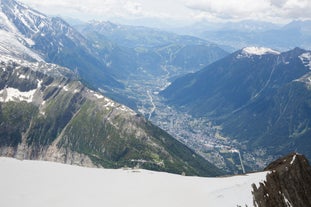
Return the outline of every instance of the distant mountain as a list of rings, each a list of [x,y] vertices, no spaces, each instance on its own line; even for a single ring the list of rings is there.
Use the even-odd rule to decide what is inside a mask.
[[[114,88],[111,94],[103,91],[114,99],[134,109],[146,111],[145,108],[149,108],[150,102],[150,96],[147,94],[151,91],[156,92],[167,84],[173,79],[181,75],[198,70],[211,63],[227,55],[228,53],[216,45],[201,39],[189,36],[182,36],[156,29],[138,26],[130,26],[101,21],[92,21],[85,24],[74,26],[79,31],[92,43],[92,47],[109,70],[109,74],[113,74],[114,77],[126,87],[122,88]]]
[[[0,155],[14,157],[22,159],[40,159],[89,166],[100,166],[114,168],[139,166],[143,168],[180,174],[183,172],[189,175],[215,176],[221,174],[221,171],[162,130],[150,123],[130,109],[109,99],[98,93],[91,90],[78,81],[76,74],[69,70],[56,65],[42,62],[30,62],[23,60],[8,58],[1,58],[0,69]]]
[[[311,49],[310,39],[311,41],[311,21],[307,20],[305,21],[294,21],[284,25],[273,24],[268,22],[252,21],[247,21],[223,23],[211,23],[201,22],[189,27],[176,30],[180,33],[184,33],[197,36],[201,38],[206,39],[220,45],[226,45],[235,48],[235,50],[252,45],[257,46],[261,46],[278,49],[278,50],[285,51],[292,49],[290,48],[298,47],[306,49]]]
[[[101,56],[106,58],[112,68],[122,68],[121,77],[128,73],[141,73],[141,68],[154,75],[164,74],[168,72],[162,69],[164,67],[168,68],[171,67],[178,68],[179,71],[187,72],[195,70],[223,57],[228,54],[228,53],[216,45],[204,40],[195,37],[187,36],[183,36],[155,29],[145,27],[121,25],[108,22],[99,22],[93,21],[76,27],[80,32],[90,40],[92,40],[94,47],[98,49]]]
[[[127,167],[138,167],[181,174],[183,172],[190,175],[218,175],[222,172],[193,151],[130,109],[94,91],[98,90],[110,94],[115,93],[114,90],[124,90],[123,86],[114,76],[115,72],[92,44],[60,18],[51,18],[15,1],[1,0],[0,25],[0,88],[0,155],[15,157],[21,159],[40,159],[87,166],[93,166],[114,168]]]
[[[1,7],[0,17],[2,21],[0,27],[1,33],[5,33],[8,43],[12,38],[12,41],[16,42],[16,48],[26,48],[25,55],[37,60],[41,59],[47,62],[58,64],[62,66],[67,67],[79,73],[87,83],[95,88],[102,88],[108,90],[112,87],[117,88],[123,87],[123,85],[114,78],[102,60],[98,58],[87,40],[82,35],[60,18],[47,16],[13,0],[4,0],[0,1]],[[9,48],[11,53],[16,53],[15,50],[11,51],[14,48]],[[1,43],[3,40],[1,37]]]
[[[162,92],[163,96],[167,98],[168,102],[196,116],[209,118],[221,127],[225,135],[237,140],[245,146],[247,151],[254,151],[258,149],[264,149],[266,156],[275,155],[280,155],[294,151],[298,151],[311,157],[310,151],[311,145],[311,128],[310,124],[311,110],[310,102],[311,98],[310,84],[311,76],[311,52],[298,48],[282,53],[266,48],[249,47],[238,51],[210,65],[196,73],[187,75],[178,79]]]

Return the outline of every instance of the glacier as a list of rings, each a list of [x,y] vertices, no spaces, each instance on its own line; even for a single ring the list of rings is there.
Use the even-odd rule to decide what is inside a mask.
[[[38,161],[19,160],[10,158],[0,157],[0,182],[2,187],[0,189],[0,206],[13,207],[17,206],[32,207],[63,207],[74,206],[78,207],[87,206],[104,206],[117,207],[121,206],[134,207],[140,207],[147,206],[151,207],[168,206],[172,207],[207,206],[211,207],[244,206],[253,206],[252,183],[258,184],[265,181],[268,172],[262,172],[229,177],[210,178],[206,177],[191,177],[160,172],[156,172],[139,169],[102,169],[81,167],[50,162]]]

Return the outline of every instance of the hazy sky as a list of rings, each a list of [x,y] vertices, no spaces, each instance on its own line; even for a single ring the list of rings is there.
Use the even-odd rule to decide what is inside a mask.
[[[296,19],[311,19],[311,0],[82,0],[19,0],[22,2],[50,15],[55,15],[68,16],[83,19],[98,19],[102,20],[125,19],[140,19],[144,18],[149,19],[160,19],[168,22],[173,21],[178,21],[188,23],[206,19],[210,21],[218,21],[254,19],[258,20],[278,22],[287,22]]]

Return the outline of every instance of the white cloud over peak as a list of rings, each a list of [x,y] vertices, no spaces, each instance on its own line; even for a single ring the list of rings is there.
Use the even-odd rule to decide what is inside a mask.
[[[309,0],[287,0],[281,9],[281,12],[279,13],[282,13],[284,17],[295,18],[311,18],[311,1]]]
[[[19,0],[45,13],[52,15],[57,15],[77,17],[81,19],[91,19],[95,18],[99,19],[122,18],[158,18],[167,21],[177,19],[183,21],[194,21],[198,19],[219,20],[226,21],[251,19],[265,21],[288,21],[296,19],[311,19],[311,0],[169,0],[171,1],[163,0],[86,0],[82,1],[70,0]]]
[[[289,20],[294,18],[298,18],[303,19],[311,18],[311,1],[309,0],[256,0],[258,1],[250,0],[216,0],[200,0],[196,1],[192,0],[188,0],[186,5],[189,9],[196,10],[204,13],[208,16],[212,16],[219,19],[226,19],[237,20],[250,19],[265,20],[278,19]]]
[[[284,5],[287,1],[288,0],[270,0],[272,6],[279,7],[283,7]]]
[[[198,1],[188,1],[186,5],[190,9],[202,11],[213,15],[216,17],[221,18],[238,18],[250,16],[253,16],[260,12],[261,13],[265,12],[269,6],[268,2],[266,1],[243,0],[219,0],[215,1],[211,0],[200,0]]]
[[[125,10],[126,10],[132,14],[134,15],[138,15],[143,13],[143,11],[141,3],[128,1],[129,2],[126,2],[124,6]]]

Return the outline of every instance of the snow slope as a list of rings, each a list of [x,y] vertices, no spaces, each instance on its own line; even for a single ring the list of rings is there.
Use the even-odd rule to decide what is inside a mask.
[[[188,177],[159,172],[155,172],[143,170],[123,169],[114,170],[112,169],[100,169],[86,168],[55,163],[39,161],[21,161],[9,158],[0,158],[0,206],[11,207],[23,206],[24,207],[37,207],[41,206],[50,207],[73,206],[77,207],[81,206],[103,206],[116,207],[120,206],[133,207],[147,206],[149,207],[168,206],[173,207],[194,206],[223,207],[242,205],[253,206],[251,190],[251,183],[257,184],[265,179],[267,172],[256,173],[240,176],[216,178]]]
[[[3,56],[3,55],[11,57],[18,57],[22,59],[30,59],[39,61],[43,61],[43,59],[37,54],[27,47],[27,46],[31,46],[35,43],[30,39],[25,37],[8,18],[4,13],[2,8],[0,6],[0,55]],[[1,5],[1,0],[0,3]]]

